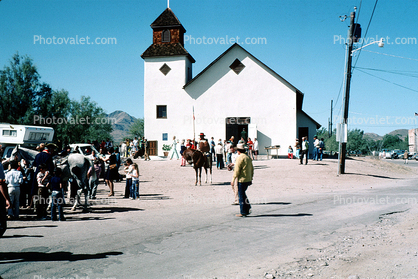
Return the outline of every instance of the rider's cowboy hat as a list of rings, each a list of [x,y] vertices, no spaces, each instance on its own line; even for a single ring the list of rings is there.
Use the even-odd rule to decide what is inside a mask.
[[[58,146],[54,143],[49,143],[44,146],[47,147],[49,150],[51,148],[58,149]]]
[[[244,144],[239,143],[238,145],[237,143],[236,149],[240,151],[245,151],[245,147]]]

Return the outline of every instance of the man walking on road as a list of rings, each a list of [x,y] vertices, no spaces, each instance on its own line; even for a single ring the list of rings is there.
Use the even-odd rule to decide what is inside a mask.
[[[240,209],[240,214],[235,215],[238,217],[244,217],[250,214],[251,206],[248,199],[246,195],[246,191],[248,187],[252,184],[254,169],[251,158],[249,158],[245,152],[245,148],[244,144],[237,144],[237,148],[238,156],[235,163],[234,172],[231,183],[231,186],[234,186],[235,180],[238,179],[238,190]]]

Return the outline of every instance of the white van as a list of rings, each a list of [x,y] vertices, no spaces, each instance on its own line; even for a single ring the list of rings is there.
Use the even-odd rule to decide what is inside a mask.
[[[37,126],[19,125],[4,123],[0,123],[0,143],[3,149],[3,158],[10,158],[12,152],[16,145],[24,146],[30,148],[34,148],[37,144],[43,143],[52,142],[54,134],[54,129],[50,127]]]

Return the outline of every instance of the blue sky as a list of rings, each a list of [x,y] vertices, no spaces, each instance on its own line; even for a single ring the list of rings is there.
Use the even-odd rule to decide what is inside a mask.
[[[30,0],[1,0],[0,5],[0,67],[6,65],[15,53],[31,56],[41,76],[41,81],[48,83],[55,89],[66,89],[72,99],[79,100],[82,95],[90,96],[108,113],[121,109],[135,117],[143,117],[143,61],[140,56],[152,42],[152,30],[149,25],[167,8],[167,0],[74,0],[70,1]],[[334,100],[334,118],[341,114],[345,60],[345,40],[347,35],[349,19],[341,23],[339,16],[350,14],[357,5],[356,22],[361,24],[364,37],[376,0],[317,1],[299,0],[261,0],[257,1],[237,0],[170,0],[170,7],[187,30],[185,47],[196,60],[193,70],[193,77],[231,46],[221,43],[222,39],[239,37],[243,47],[305,94],[303,110],[326,128],[330,114],[330,101]],[[405,0],[401,3],[387,0],[378,0],[364,44],[383,37],[387,40],[383,49],[373,44],[356,53],[353,60],[355,64],[351,86],[349,117],[350,121],[349,129],[357,128],[382,135],[396,129],[408,129],[418,127],[417,107],[418,95],[417,79],[418,75],[418,17],[418,0]],[[246,38],[261,42],[245,44]],[[71,38],[78,38],[79,44],[71,44]],[[267,100],[257,100],[257,105],[263,106]]]

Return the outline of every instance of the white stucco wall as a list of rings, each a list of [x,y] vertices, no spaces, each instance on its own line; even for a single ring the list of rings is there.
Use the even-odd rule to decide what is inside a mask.
[[[214,137],[215,141],[226,138],[226,129],[225,118],[230,117],[251,117],[251,124],[257,125],[257,137],[259,141],[260,154],[266,154],[264,146],[280,145],[279,155],[287,155],[287,146],[293,145],[298,132],[298,126],[309,126],[311,138],[316,128],[314,123],[302,113],[297,112],[295,89],[279,76],[257,60],[239,46],[234,46],[200,76],[184,89],[188,77],[187,70],[192,66],[187,57],[171,57],[145,58],[144,81],[144,128],[145,136],[149,141],[158,140],[158,156],[163,154],[162,148],[163,144],[171,144],[174,135],[180,140],[194,137],[193,130],[193,106],[195,114],[195,135],[197,139],[200,132],[205,133],[207,138]],[[156,105],[167,105],[167,119],[156,119]],[[246,66],[238,75],[228,67],[237,59]],[[166,63],[172,70],[165,77],[159,70]],[[168,133],[168,141],[162,141],[162,133]]]
[[[191,99],[182,88],[187,81],[187,69],[192,67],[188,58],[179,56],[180,57],[168,57],[146,58],[144,64],[144,133],[148,141],[158,140],[158,155],[162,155],[162,148],[163,144],[171,144],[173,136],[178,135],[183,135],[187,134],[187,127],[183,126],[185,112],[189,110],[192,115]],[[167,119],[156,119],[156,105],[167,105]],[[160,70],[158,70],[166,63],[171,69],[167,75],[162,74]],[[162,133],[168,133],[168,141],[162,141]]]
[[[226,135],[225,118],[230,117],[251,117],[251,124],[257,124],[260,153],[265,153],[264,147],[271,145],[281,145],[279,154],[283,155],[287,154],[287,146],[293,143],[296,136],[296,93],[281,82],[270,70],[250,56],[242,48],[237,47],[232,49],[195,81],[186,87],[186,91],[195,99],[196,130],[204,133],[209,137],[214,136],[215,139],[225,139]],[[228,67],[238,58],[245,67],[238,75]]]

